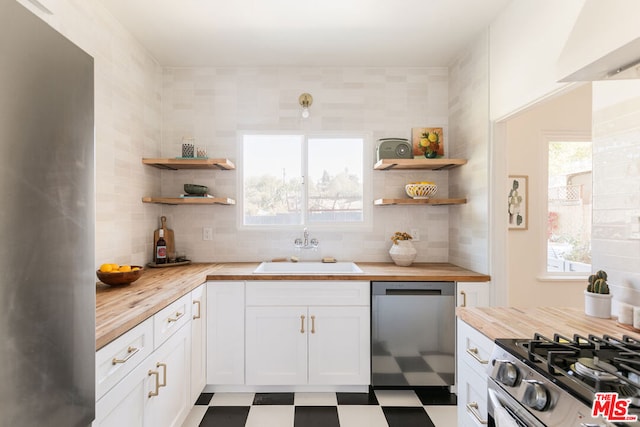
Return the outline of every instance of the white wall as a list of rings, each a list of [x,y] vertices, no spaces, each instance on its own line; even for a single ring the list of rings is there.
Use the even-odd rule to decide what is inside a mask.
[[[596,269],[602,269],[608,272],[611,291],[614,297],[614,316],[618,302],[623,302],[640,306],[640,239],[630,239],[630,223],[640,217],[640,80],[597,82],[593,84],[594,185],[593,192],[593,264]]]
[[[489,106],[489,57],[488,30],[477,37],[475,42],[457,56],[449,68],[449,100],[450,140],[456,142],[449,153],[451,157],[468,159],[467,165],[450,171],[450,191],[454,194],[467,196],[467,204],[450,209],[450,252],[449,261],[456,264],[478,272],[489,273],[489,122],[488,118]]]
[[[42,1],[54,14],[44,14],[26,1],[19,1],[94,58],[95,76],[96,212],[96,265],[106,262],[125,263],[144,265],[151,256],[153,231],[156,227],[159,208],[155,206],[143,205],[140,200],[141,195],[159,191],[159,172],[143,167],[141,163],[142,154],[159,155],[160,124],[161,67],[102,6],[98,1],[92,0],[75,1],[59,0]]]
[[[583,303],[582,292],[587,282],[583,279],[567,281],[540,278],[546,269],[546,243],[547,209],[546,201],[547,171],[546,165],[548,136],[566,137],[568,139],[581,139],[584,134],[588,139],[591,135],[591,85],[587,84],[535,106],[506,122],[507,156],[507,175],[528,175],[529,218],[527,230],[510,230],[507,237],[508,293],[508,306],[568,306],[581,307]],[[506,212],[506,199],[509,187],[506,181],[502,195]]]
[[[557,62],[585,0],[518,0],[511,3],[490,26],[490,75],[491,101],[490,116],[492,120],[498,120],[562,88],[565,84],[557,83]]]
[[[163,76],[162,141],[162,156],[178,156],[182,135],[194,135],[197,144],[207,145],[210,156],[237,159],[237,133],[242,130],[265,131],[365,131],[372,135],[369,145],[370,154],[375,151],[376,139],[384,137],[410,137],[411,127],[442,126],[445,130],[445,144],[456,144],[448,138],[448,77],[446,68],[234,68],[196,69],[166,68]],[[245,231],[236,229],[236,206],[168,206],[162,208],[176,234],[176,246],[186,251],[189,257],[198,261],[255,261],[294,255],[314,259],[330,255],[340,260],[373,261],[389,261],[390,236],[396,231],[420,230],[421,242],[413,242],[418,251],[417,262],[442,262],[448,260],[449,230],[449,211],[457,207],[387,206],[373,207],[373,229],[369,231],[321,231],[310,228],[311,235],[321,241],[318,252],[293,253],[293,240],[302,234],[302,227],[278,231]],[[163,195],[179,195],[185,182],[193,182],[209,186],[216,195],[237,198],[237,171],[195,172],[189,171],[171,172],[162,172]],[[448,172],[418,171],[372,171],[373,198],[404,197],[404,184],[418,180],[431,180],[438,183],[438,197],[448,196]],[[302,92],[310,92],[314,99],[309,120],[301,121],[298,97]],[[214,241],[202,241],[202,227],[213,227]]]

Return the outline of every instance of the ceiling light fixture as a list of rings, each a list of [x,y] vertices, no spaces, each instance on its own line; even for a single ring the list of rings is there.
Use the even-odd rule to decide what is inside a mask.
[[[299,96],[299,103],[303,108],[302,112],[301,114],[304,119],[308,118],[310,114],[309,111],[309,106],[313,103],[313,99],[311,95],[308,93],[304,93]]]

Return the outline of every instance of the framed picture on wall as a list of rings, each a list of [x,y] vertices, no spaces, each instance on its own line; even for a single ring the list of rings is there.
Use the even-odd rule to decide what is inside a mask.
[[[414,158],[440,158],[444,156],[444,144],[443,127],[425,127],[423,128],[412,128],[412,134],[413,154]]]
[[[521,175],[510,175],[509,179],[507,203],[508,207],[508,228],[511,230],[527,230],[528,226],[528,177]]]

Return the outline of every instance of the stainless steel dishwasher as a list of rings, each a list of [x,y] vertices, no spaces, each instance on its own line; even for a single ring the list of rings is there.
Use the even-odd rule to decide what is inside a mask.
[[[372,282],[372,349],[371,354],[372,382],[373,386],[450,386],[454,384],[455,374],[455,282]]]

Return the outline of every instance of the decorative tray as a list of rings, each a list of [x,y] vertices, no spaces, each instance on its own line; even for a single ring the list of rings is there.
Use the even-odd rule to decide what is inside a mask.
[[[153,268],[163,268],[187,265],[191,263],[191,260],[184,260],[186,261],[172,262],[174,263],[157,264],[153,262],[148,263],[147,266]]]

